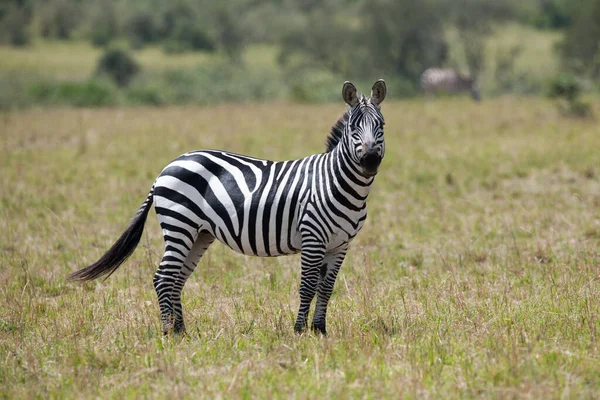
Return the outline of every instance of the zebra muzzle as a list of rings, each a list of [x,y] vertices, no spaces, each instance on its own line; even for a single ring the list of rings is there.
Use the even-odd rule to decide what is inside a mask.
[[[377,151],[369,151],[362,156],[360,160],[360,164],[363,168],[366,175],[371,176],[376,174],[379,166],[382,160],[382,158]]]

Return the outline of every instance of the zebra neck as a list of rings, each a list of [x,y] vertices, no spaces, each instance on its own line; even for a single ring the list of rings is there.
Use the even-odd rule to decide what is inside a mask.
[[[338,192],[350,194],[355,200],[365,202],[375,177],[366,177],[360,173],[360,167],[352,158],[345,142],[343,140],[332,152],[327,154],[330,156],[329,165],[333,178],[332,183]]]

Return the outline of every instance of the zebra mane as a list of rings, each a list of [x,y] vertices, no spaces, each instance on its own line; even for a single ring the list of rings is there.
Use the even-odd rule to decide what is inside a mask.
[[[342,138],[344,133],[344,130],[349,118],[349,109],[337,120],[335,124],[331,127],[329,135],[326,140],[326,152],[330,152],[335,149],[338,144]]]

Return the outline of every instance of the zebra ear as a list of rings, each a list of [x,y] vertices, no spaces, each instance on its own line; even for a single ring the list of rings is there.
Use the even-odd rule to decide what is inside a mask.
[[[350,107],[355,107],[358,103],[357,90],[355,86],[350,82],[346,81],[343,86],[342,91],[342,96],[344,100]]]
[[[383,79],[379,79],[379,80],[375,82],[372,88],[371,95],[371,102],[377,105],[378,105],[385,99],[387,90],[386,85]]]

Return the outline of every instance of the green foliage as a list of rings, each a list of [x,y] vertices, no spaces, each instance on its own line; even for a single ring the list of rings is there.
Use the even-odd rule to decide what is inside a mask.
[[[289,75],[287,80],[291,83],[289,98],[295,101],[305,103],[312,103],[338,100],[340,96],[339,84],[342,80],[327,70],[311,68],[306,68]]]
[[[515,61],[522,51],[522,47],[519,45],[514,45],[507,49],[498,49],[495,56],[494,80],[498,87],[502,91],[514,91],[515,87],[515,83],[517,80],[517,73],[515,67]]]
[[[50,37],[65,40],[71,38],[72,34],[79,25],[82,19],[82,3],[71,0],[49,0],[39,5],[39,16],[40,32],[43,37]]]
[[[243,6],[237,3],[225,2],[219,2],[215,14],[215,24],[217,39],[220,47],[233,62],[240,62],[242,50],[246,44],[246,33],[243,26],[240,22],[245,10]]]
[[[555,98],[563,98],[569,100],[573,100],[580,96],[582,89],[581,84],[577,78],[571,74],[567,73],[563,73],[558,75],[550,82],[548,92],[548,96]]]
[[[570,26],[572,22],[572,15],[573,9],[572,5],[573,1],[569,0],[540,0],[539,11],[533,19],[533,23],[537,28],[554,29],[561,29]]]
[[[29,94],[36,103],[44,105],[67,105],[79,107],[92,107],[113,105],[116,103],[117,93],[116,88],[106,82],[97,80],[91,80],[84,82],[40,82],[33,85],[30,89]]]
[[[485,58],[485,38],[472,32],[462,32],[461,37],[463,40],[465,52],[465,58],[468,68],[470,77],[476,80],[484,68]]]
[[[164,72],[142,75],[132,86],[131,90],[148,90],[144,88],[154,88],[150,91],[159,91],[161,101],[167,104],[183,104],[187,103],[204,104],[231,102],[239,102],[280,98],[284,95],[285,86],[278,75],[264,71],[255,71],[249,70],[242,65],[225,62],[202,66],[192,70],[169,70]]]
[[[175,30],[166,43],[177,43],[182,50],[196,50],[213,51],[215,48],[215,44],[212,39],[201,27],[193,24],[180,24],[176,26]]]
[[[511,1],[507,0],[493,1],[495,0],[458,0],[453,2],[448,2],[440,6],[444,20],[453,24],[458,31],[460,40],[465,54],[465,61],[471,77],[477,79],[484,68],[485,64],[485,39],[493,33],[493,25],[508,20],[515,17],[516,12]]]
[[[556,15],[549,25],[571,24],[565,28],[566,36],[560,49],[564,69],[593,81],[600,73],[600,60],[597,1],[535,0],[423,0],[337,0],[301,2],[261,0],[237,0],[221,3],[208,0],[140,1],[110,0],[8,0],[0,3],[0,43],[27,44],[39,32],[50,38],[88,39],[96,46],[119,45],[129,41],[129,47],[140,50],[140,60],[153,69],[188,69],[181,72],[195,82],[203,79],[197,77],[208,72],[189,71],[198,56],[199,62],[221,63],[224,59],[252,71],[277,72],[275,80],[282,87],[275,92],[303,101],[328,98],[328,94],[309,93],[308,81],[326,82],[336,80],[370,81],[378,77],[398,83],[392,93],[403,97],[412,95],[423,70],[431,66],[453,67],[475,78],[484,92],[499,94],[504,92],[523,93],[540,92],[548,78],[557,72],[556,57],[550,56],[549,43],[558,40],[560,32],[540,31],[507,21],[531,22],[534,15]],[[59,75],[58,79],[69,78],[70,71],[80,71],[72,79],[81,80],[93,73],[88,54],[97,54],[97,49],[88,52],[79,41],[72,59],[64,49],[40,61],[49,75]],[[40,47],[49,46],[49,41],[35,40],[30,55],[20,54],[27,64],[27,70],[36,71],[31,60]],[[270,53],[261,59],[248,55],[258,47],[269,47]],[[523,51],[513,56],[510,47],[521,43],[518,33],[523,34]],[[19,70],[19,63],[11,59],[5,63],[5,69]],[[158,102],[181,96],[182,89],[177,96],[164,95],[148,101]],[[503,59],[493,60],[497,48],[504,48]],[[161,49],[168,56],[160,60],[156,50]],[[215,54],[180,54],[192,51],[210,52]],[[272,65],[275,52],[279,54],[279,65]],[[282,75],[291,76],[290,81],[279,81]],[[114,78],[124,85],[130,78]]]
[[[347,75],[356,73],[357,63],[362,62],[362,49],[358,37],[348,24],[343,24],[343,17],[333,18],[328,18],[329,13],[315,12],[304,17],[296,26],[290,27],[289,32],[282,37],[281,52],[278,59],[281,65],[292,70],[309,66],[325,68],[332,72]]]
[[[360,33],[367,38],[366,45],[370,52],[364,51],[368,56],[370,66],[368,70],[380,74],[393,73],[416,82],[421,73],[428,67],[442,65],[448,57],[448,47],[443,32],[443,16],[437,11],[438,3],[431,1],[425,1],[403,0],[391,2],[386,0],[376,0],[365,4],[362,10],[365,20],[365,31]]]
[[[96,71],[96,75],[105,75],[109,77],[120,86],[127,86],[133,77],[135,75],[139,72],[140,68],[138,64],[131,55],[124,50],[117,48],[112,49],[108,49],[99,60]]]
[[[20,4],[20,2],[14,1],[8,1],[5,3],[0,5],[0,43],[8,43],[14,46],[22,46],[27,45],[31,40],[28,25],[31,19],[31,8],[26,4]]]
[[[127,104],[136,105],[145,105],[158,106],[162,105],[166,103],[162,90],[160,88],[153,86],[139,86],[137,87],[132,87],[127,90],[125,94]]]
[[[353,79],[363,79],[392,74],[415,80],[426,67],[443,63],[447,55],[447,45],[443,36],[443,22],[439,14],[435,12],[435,5],[431,2],[416,2],[412,0],[394,1],[376,0],[368,3],[353,6],[347,5],[343,12],[334,12],[338,8],[343,8],[342,4],[329,4],[307,13],[303,21],[299,23],[283,38],[281,59],[282,65],[312,64]],[[335,14],[335,18],[328,17]]]
[[[140,48],[147,44],[155,42],[159,37],[160,28],[156,22],[154,16],[149,12],[137,12],[128,19],[125,24],[127,34],[129,42],[133,48],[139,49]]]
[[[581,99],[582,86],[579,80],[571,74],[565,73],[561,73],[550,82],[548,92],[549,97],[558,99],[558,107],[561,112],[566,115],[585,118],[586,117],[591,117],[592,115],[591,105]]]
[[[489,34],[493,28],[493,24],[514,19],[516,12],[515,7],[511,0],[456,0],[451,2],[447,2],[442,0],[439,4],[439,12],[441,12],[444,21],[452,23],[461,31],[476,32],[480,34]]]
[[[211,51],[215,49],[216,44],[206,28],[206,23],[203,23],[198,15],[196,10],[188,3],[181,1],[175,1],[167,6],[166,10],[162,11],[161,20],[161,35],[164,39],[164,43],[163,47],[167,53],[174,53],[195,50],[200,50]]]
[[[98,46],[106,46],[119,35],[119,27],[117,13],[113,1],[109,0],[98,0],[98,5],[93,11],[90,17],[91,24],[90,24],[88,36],[93,45]]]
[[[566,30],[564,40],[559,46],[559,50],[562,57],[565,68],[578,74],[587,75],[594,77],[600,77],[600,1],[578,1],[578,7],[574,8],[573,22]]]

